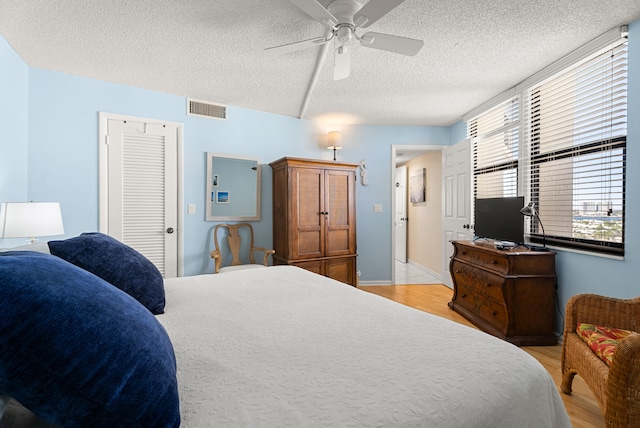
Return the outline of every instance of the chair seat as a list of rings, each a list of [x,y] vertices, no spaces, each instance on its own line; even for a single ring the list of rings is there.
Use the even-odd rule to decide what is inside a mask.
[[[228,266],[220,268],[219,273],[249,269],[264,268],[266,267],[264,265],[256,264],[248,264],[244,265]]]
[[[612,360],[616,348],[620,341],[632,335],[638,334],[632,331],[603,326],[598,326],[586,323],[579,323],[577,329],[577,333],[580,337],[598,357],[604,361],[610,367]]]

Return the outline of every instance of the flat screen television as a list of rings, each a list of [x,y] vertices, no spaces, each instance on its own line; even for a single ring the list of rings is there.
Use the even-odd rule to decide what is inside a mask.
[[[496,240],[513,242],[517,244],[524,242],[524,216],[519,212],[524,206],[524,197],[505,197],[501,198],[491,198],[475,199],[475,236],[479,238],[484,238]]]

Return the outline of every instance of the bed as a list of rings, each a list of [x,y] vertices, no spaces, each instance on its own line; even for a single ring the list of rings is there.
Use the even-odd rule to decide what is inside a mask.
[[[168,331],[176,353],[183,425],[188,427],[223,426],[271,426],[518,427],[569,427],[570,423],[554,382],[546,370],[530,355],[516,347],[486,334],[430,314],[401,305],[296,267],[277,266],[261,269],[169,279],[165,283],[167,303],[164,313],[157,318]]]
[[[44,337],[25,345],[18,362],[6,357],[6,350],[21,346],[26,334],[17,332],[13,343],[2,337],[0,361],[0,399],[14,396],[0,426],[16,426],[12,421],[27,421],[30,427],[65,425],[70,426],[296,427],[306,426],[353,427],[570,427],[569,418],[551,376],[533,357],[515,346],[474,329],[416,310],[296,267],[278,266],[216,274],[166,279],[161,286],[162,298],[142,300],[133,290],[118,290],[117,280],[93,274],[47,253],[0,253],[0,305],[5,317],[0,320],[0,334],[12,336],[17,323],[7,322],[6,298],[31,287],[38,270],[43,272],[48,289],[39,284],[28,301],[54,290],[40,306],[27,308],[34,318],[63,317],[64,329],[45,318],[35,331]],[[64,372],[61,383],[87,376],[90,392],[71,397],[57,391],[58,385],[47,378],[47,402],[39,402],[40,395],[31,396],[27,393],[42,386],[41,378],[55,372]],[[33,376],[40,363],[56,363],[30,382],[26,396],[11,375],[26,364],[25,377]],[[122,265],[132,259],[129,255],[112,264],[129,280],[136,268]],[[86,402],[87,407],[101,402],[100,416],[86,415],[97,410],[77,411]],[[98,241],[100,263],[117,251],[104,251],[106,242]],[[14,399],[33,409],[44,420],[19,414],[26,411]],[[79,375],[71,372],[66,357],[84,369]],[[21,262],[24,266],[18,275],[21,281],[11,289],[16,274],[11,272]],[[85,322],[67,318],[86,309]],[[83,329],[84,339],[75,331],[69,340],[69,325]],[[82,343],[70,358],[64,353],[75,343]],[[91,338],[116,335],[115,343]],[[104,376],[100,388],[95,388],[95,376]],[[44,353],[39,360],[23,361],[40,352]],[[113,333],[105,331],[120,323],[122,327]],[[171,408],[162,419],[150,419]],[[83,245],[78,254],[92,253]],[[108,382],[122,378],[125,382],[112,385]],[[64,309],[70,299],[73,311]],[[127,383],[128,378],[144,379]],[[63,277],[66,287],[58,287]]]

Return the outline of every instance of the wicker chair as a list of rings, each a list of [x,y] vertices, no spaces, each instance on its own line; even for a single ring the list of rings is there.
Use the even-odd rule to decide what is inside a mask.
[[[571,394],[572,380],[577,373],[581,376],[592,391],[604,416],[606,427],[640,427],[640,335],[635,335],[622,340],[617,346],[610,366],[604,363],[586,344],[576,333],[578,322],[630,330],[638,332],[637,322],[640,321],[640,298],[625,300],[589,294],[581,294],[572,297],[567,303],[566,312],[566,321],[561,362],[562,372],[561,390],[567,394]]]

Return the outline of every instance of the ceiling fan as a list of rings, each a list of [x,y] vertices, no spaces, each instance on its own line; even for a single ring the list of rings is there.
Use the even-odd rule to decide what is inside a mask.
[[[410,56],[416,55],[425,43],[421,40],[374,32],[368,32],[358,36],[356,30],[360,28],[366,28],[381,18],[405,0],[370,0],[361,7],[362,0],[335,0],[325,8],[316,0],[289,0],[295,5],[310,16],[328,27],[328,36],[310,39],[274,47],[267,48],[265,51],[276,54],[281,54],[325,44],[335,38],[334,61],[334,80],[344,79],[350,75],[351,61],[351,46],[357,41],[364,47],[388,51]]]

